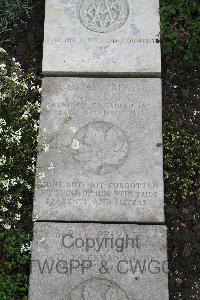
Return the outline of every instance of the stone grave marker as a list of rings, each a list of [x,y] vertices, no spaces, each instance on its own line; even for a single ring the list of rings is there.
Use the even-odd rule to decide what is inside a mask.
[[[163,189],[161,97],[161,79],[153,79],[117,78],[113,79],[97,78],[44,78],[43,83],[43,91],[42,110],[40,124],[40,137],[39,148],[44,148],[39,154],[37,164],[37,175],[34,206],[34,214],[40,220],[81,221],[147,222],[156,223],[164,222]]]
[[[163,159],[162,146],[162,118],[161,83],[160,76],[161,68],[159,12],[159,0],[46,0],[43,61],[43,74],[48,77],[43,79],[42,109],[40,120],[39,140],[33,216],[35,220],[30,279],[29,300],[168,300],[167,257],[167,241],[164,223]]]
[[[136,76],[159,77],[161,70],[161,61],[159,37],[160,30],[159,5],[159,0],[58,0],[46,0],[46,5],[44,35],[43,72],[45,75],[82,74],[97,74],[118,75]]]
[[[84,224],[43,222],[36,222],[34,232],[34,239],[32,251],[32,258],[29,297],[30,300],[121,300],[168,300],[167,273],[166,232],[165,226],[139,225]]]

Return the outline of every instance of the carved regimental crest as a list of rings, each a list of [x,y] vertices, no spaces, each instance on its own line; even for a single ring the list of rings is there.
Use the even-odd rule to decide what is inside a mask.
[[[81,0],[78,3],[78,15],[81,22],[85,27],[91,30],[96,32],[103,33],[109,32],[117,29],[121,27],[125,22],[128,16],[129,12],[129,8],[127,0]]]
[[[110,281],[111,280],[104,279],[94,278],[96,279],[91,279],[84,282],[79,285],[75,288],[67,299],[68,300],[128,300],[128,298],[123,290],[116,284]]]
[[[114,125],[110,123],[102,121],[95,121],[87,124],[80,129],[79,130],[74,137],[73,143],[77,146],[73,150],[73,157],[85,170],[93,173],[99,175],[110,173],[119,168],[123,165],[127,156],[128,152],[128,142],[126,137],[124,133],[121,129]]]

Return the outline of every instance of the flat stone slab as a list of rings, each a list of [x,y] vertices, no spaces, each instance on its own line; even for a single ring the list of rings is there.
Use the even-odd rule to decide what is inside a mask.
[[[44,78],[43,83],[43,91],[42,110],[40,124],[40,134],[39,149],[44,149],[39,152],[37,166],[36,186],[34,206],[34,217],[40,220],[85,221],[150,222],[155,223],[164,221],[163,185],[161,100],[161,79],[143,79],[63,78]]]
[[[78,73],[83,74],[91,73],[124,75],[131,76],[143,76],[160,77],[161,69],[161,59],[159,33],[160,33],[159,0],[64,0],[46,0],[46,6],[44,36],[43,71],[44,75],[74,74]]]
[[[166,243],[166,230],[165,226],[130,225],[92,224],[74,224],[37,222],[34,227],[34,236],[32,250],[32,257],[29,296],[29,300],[134,300],[168,300],[168,285]]]

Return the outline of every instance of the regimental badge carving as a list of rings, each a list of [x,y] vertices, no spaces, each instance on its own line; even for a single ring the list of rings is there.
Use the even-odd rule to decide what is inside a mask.
[[[74,137],[73,144],[77,146],[73,150],[73,157],[81,166],[85,170],[97,175],[101,175],[105,174],[110,173],[120,168],[124,163],[126,159],[128,152],[128,142],[124,132],[116,126],[110,123],[102,121],[95,121],[87,124],[80,129],[78,131]]]
[[[128,298],[123,290],[116,284],[111,281],[106,279],[95,278],[83,282],[75,288],[67,299],[68,300],[128,300]]]
[[[77,9],[79,18],[82,24],[87,28],[92,31],[103,33],[110,32],[115,30],[119,28],[124,24],[128,17],[129,11],[129,6],[127,0],[79,0]]]

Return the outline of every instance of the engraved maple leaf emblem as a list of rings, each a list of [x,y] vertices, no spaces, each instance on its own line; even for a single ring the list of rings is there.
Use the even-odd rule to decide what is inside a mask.
[[[88,124],[82,128],[80,130],[75,138],[79,143],[79,148],[76,150],[74,155],[75,159],[83,163],[84,163],[86,169],[92,171],[97,174],[103,174],[108,173],[117,168],[123,163],[126,157],[128,150],[128,145],[126,137],[122,131],[117,127],[112,124],[104,122],[94,122]]]
[[[128,300],[127,296],[121,287],[120,287],[115,283],[106,279],[94,278],[83,282],[78,285],[71,293],[67,299],[70,300]]]
[[[102,295],[100,290],[96,287],[89,284],[88,283],[85,287],[82,298],[81,300],[118,300],[118,294],[115,288],[111,287],[108,287],[107,292],[103,295]]]

